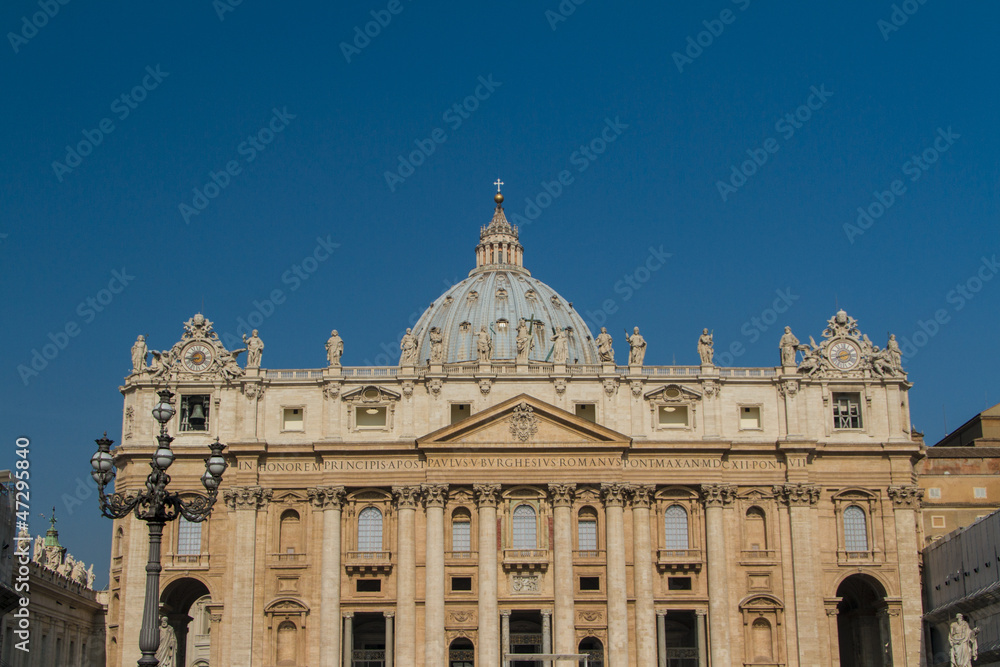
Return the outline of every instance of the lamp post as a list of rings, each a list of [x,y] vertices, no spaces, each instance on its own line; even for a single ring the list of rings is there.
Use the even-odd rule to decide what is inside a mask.
[[[144,606],[139,643],[142,656],[137,663],[139,667],[156,667],[159,663],[156,654],[160,641],[158,612],[160,561],[160,548],[164,524],[181,516],[192,522],[201,522],[208,518],[216,501],[222,475],[228,465],[222,455],[225,446],[217,439],[208,445],[212,454],[204,460],[206,469],[201,481],[207,491],[207,495],[187,494],[185,498],[166,490],[170,478],[166,471],[176,458],[170,447],[173,438],[167,434],[167,424],[176,412],[171,402],[173,394],[167,389],[158,391],[159,401],[152,411],[152,415],[160,424],[160,432],[157,438],[158,445],[150,462],[151,471],[147,478],[145,492],[116,492],[106,496],[105,488],[116,476],[110,448],[113,442],[105,436],[97,440],[98,450],[91,459],[93,470],[91,474],[98,486],[102,515],[112,519],[123,518],[133,511],[138,519],[148,522],[149,548]]]

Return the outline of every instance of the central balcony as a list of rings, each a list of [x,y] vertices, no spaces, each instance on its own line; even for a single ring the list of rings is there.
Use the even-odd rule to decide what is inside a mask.
[[[345,553],[344,561],[344,565],[349,573],[387,573],[391,571],[392,567],[391,551],[349,551]]]
[[[504,570],[528,571],[535,570],[543,571],[547,569],[548,565],[548,550],[544,549],[504,549],[503,554],[503,566]]]
[[[687,571],[700,572],[703,565],[702,549],[659,549],[657,555],[657,567],[662,571]]]

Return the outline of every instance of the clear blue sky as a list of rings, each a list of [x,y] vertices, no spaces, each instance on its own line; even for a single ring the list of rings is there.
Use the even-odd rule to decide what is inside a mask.
[[[997,272],[1000,152],[996,122],[1000,9],[991,4],[902,3],[895,17],[892,2],[780,3],[744,0],[626,6],[607,2],[555,2],[444,6],[418,1],[284,5],[248,0],[234,8],[207,0],[179,5],[68,2],[49,19],[36,1],[13,0],[0,9],[4,103],[0,256],[3,285],[0,466],[13,467],[16,436],[32,441],[32,531],[45,530],[38,513],[56,504],[63,542],[80,558],[107,563],[111,523],[99,517],[95,495],[72,507],[62,496],[87,478],[94,437],[121,437],[121,385],[136,334],[149,333],[151,349],[167,348],[180,336],[182,322],[199,310],[229,333],[276,289],[286,298],[260,326],[267,368],[319,367],[328,331],[336,326],[346,342],[345,364],[385,363],[379,355],[430,302],[471,269],[478,228],[490,220],[494,179],[502,177],[509,217],[536,215],[527,198],[546,206],[522,232],[527,266],[596,324],[605,317],[611,333],[638,324],[649,343],[648,364],[696,363],[695,341],[702,327],[714,329],[718,360],[733,342],[743,346],[731,366],[775,365],[782,325],[816,339],[839,304],[882,346],[889,330],[909,340],[937,313],[941,323],[908,360],[913,422],[934,441],[991,403],[1000,402],[1000,362],[996,350],[1000,280],[979,281]],[[36,376],[17,370],[68,326],[75,333]],[[339,245],[325,262],[307,263],[319,239]],[[658,270],[645,273],[650,248],[670,255]],[[781,292],[792,305],[775,320],[767,311]],[[412,173],[399,163],[422,145],[425,153]],[[859,206],[878,214],[858,227]]]

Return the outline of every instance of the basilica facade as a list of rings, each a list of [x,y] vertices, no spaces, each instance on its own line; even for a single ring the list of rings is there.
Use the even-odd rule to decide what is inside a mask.
[[[907,383],[893,339],[881,350],[840,310],[801,343],[789,329],[775,344],[776,367],[728,368],[714,366],[712,335],[696,332],[700,366],[647,366],[641,331],[616,339],[591,332],[572,304],[526,270],[518,230],[507,222],[499,194],[492,220],[481,229],[474,270],[435,301],[402,340],[398,366],[342,367],[343,339],[331,333],[325,369],[267,369],[262,332],[248,338],[244,366],[238,350],[227,350],[204,315],[191,317],[175,345],[148,358],[147,341],[137,340],[124,394],[123,441],[115,451],[118,491],[143,487],[158,425],[148,416],[164,386],[175,394],[173,489],[198,491],[208,443],[220,437],[230,462],[215,510],[206,523],[172,522],[165,533],[160,604],[177,641],[176,666],[483,667],[542,665],[519,654],[586,654],[590,665],[658,667],[851,667],[919,664],[921,633],[918,519],[920,496],[913,469],[921,447],[911,436]],[[146,526],[130,516],[114,522],[107,637],[110,666],[135,664],[145,584]],[[543,663],[575,666],[576,658]]]

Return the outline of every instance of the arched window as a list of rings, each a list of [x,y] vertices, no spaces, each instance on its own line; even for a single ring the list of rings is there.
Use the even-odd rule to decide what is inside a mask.
[[[670,550],[687,550],[689,547],[688,532],[688,516],[686,510],[679,505],[672,505],[666,511],[664,515],[665,529],[665,549]]]
[[[536,528],[536,514],[533,507],[527,504],[523,504],[516,507],[513,514],[513,548],[518,549],[533,549],[537,548]]]
[[[475,658],[475,651],[472,642],[464,638],[457,638],[449,645],[449,667],[473,667]]]
[[[603,644],[599,639],[592,637],[586,637],[578,644],[578,652],[589,655],[588,665],[595,667],[603,667],[604,663],[604,655]]]
[[[598,551],[598,526],[597,515],[594,508],[586,507],[580,510],[578,517],[578,549],[581,551]]]
[[[299,514],[294,510],[289,509],[282,513],[280,520],[279,537],[279,553],[287,554],[292,553],[297,553],[301,551],[301,524]]]
[[[278,626],[277,633],[277,644],[276,651],[277,665],[281,666],[288,665],[294,665],[298,662],[296,661],[297,629],[295,624],[290,621],[284,621]]]
[[[771,627],[770,623],[765,618],[758,618],[753,623],[751,627],[751,633],[752,651],[754,658],[754,662],[758,662],[769,663],[773,661],[773,647]]]
[[[745,519],[746,519],[745,529],[746,533],[746,549],[752,551],[767,550],[766,518],[763,510],[758,507],[752,507],[747,510]]]
[[[863,552],[868,551],[868,541],[865,512],[862,508],[856,505],[852,505],[845,508],[843,515],[845,542],[845,549],[849,552]]]
[[[452,515],[452,552],[471,552],[471,516],[468,510],[464,508],[457,508]]]
[[[362,552],[373,552],[382,551],[383,541],[382,535],[383,523],[382,513],[376,507],[367,507],[360,512],[358,520],[358,550]]]

